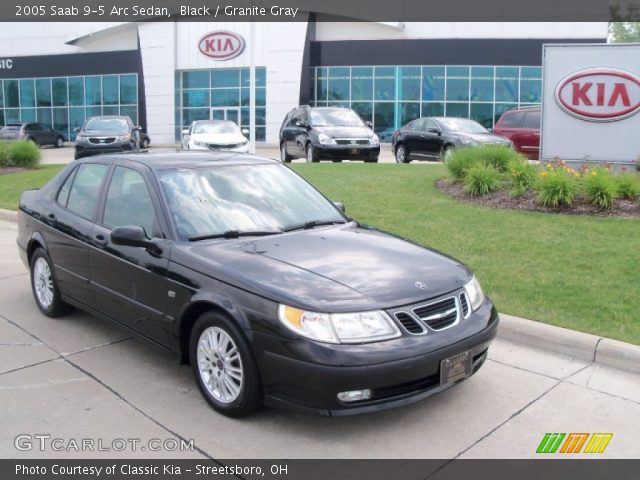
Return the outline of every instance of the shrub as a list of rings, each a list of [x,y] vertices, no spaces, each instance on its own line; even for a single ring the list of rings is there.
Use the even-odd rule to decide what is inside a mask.
[[[519,159],[511,162],[508,169],[507,177],[512,186],[511,195],[517,197],[523,195],[534,183],[536,178],[537,168],[529,163],[526,159]]]
[[[541,172],[539,180],[536,185],[536,189],[538,194],[538,201],[542,206],[555,208],[564,205],[572,205],[576,191],[576,180],[574,176],[560,169],[548,168]]]
[[[617,177],[617,188],[620,198],[634,200],[640,193],[640,177],[632,173],[625,173]]]
[[[464,179],[467,170],[474,165],[482,162],[481,157],[476,154],[476,149],[470,148],[464,148],[462,149],[458,149],[453,151],[449,159],[447,160],[446,165],[451,174],[458,180]]]
[[[493,145],[485,145],[487,146],[475,147],[475,149],[481,157],[484,163],[492,166],[501,172],[507,172],[509,168],[512,164],[517,162],[520,163],[528,162],[525,158],[514,150],[503,146]]]
[[[501,185],[502,176],[499,170],[493,166],[482,163],[476,163],[466,170],[466,175],[464,179],[464,188],[466,193],[473,196],[482,196],[499,189]]]
[[[586,172],[584,179],[584,190],[589,202],[604,209],[609,209],[613,207],[614,202],[618,195],[617,190],[617,184],[616,180],[608,170],[603,168],[597,168]]]
[[[6,142],[0,142],[0,167],[9,165],[9,144]]]
[[[10,144],[8,149],[9,151],[9,164],[22,167],[35,167],[40,161],[41,153],[39,147],[31,141],[17,141]]]

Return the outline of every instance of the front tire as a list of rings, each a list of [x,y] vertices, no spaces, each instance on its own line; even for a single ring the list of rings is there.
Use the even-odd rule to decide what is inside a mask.
[[[405,146],[401,144],[396,147],[395,154],[396,163],[408,163],[409,161],[407,152]]]
[[[62,148],[64,144],[64,140],[62,137],[58,137],[56,140],[55,144],[54,144],[56,148]]]
[[[38,247],[32,255],[30,263],[30,273],[32,290],[36,304],[42,313],[47,316],[53,318],[61,316],[67,313],[71,310],[70,306],[61,300],[60,291],[53,273],[52,264],[47,254],[44,249]]]
[[[283,142],[280,147],[281,162],[285,163],[289,163],[292,161],[293,157],[287,153],[286,148],[286,144]]]
[[[307,163],[315,163],[319,161],[314,151],[314,148],[311,142],[309,142],[306,147],[306,159]]]
[[[147,140],[146,138],[141,141],[141,147],[142,149],[146,149],[148,148],[150,143],[148,139]]]
[[[215,410],[229,417],[237,417],[246,416],[262,407],[262,389],[258,370],[247,341],[236,325],[224,315],[214,312],[207,312],[198,319],[192,330],[190,340],[190,361],[196,382],[203,396]]]
[[[442,150],[440,156],[440,158],[443,163],[447,163],[454,151],[454,147],[450,146],[445,146]]]

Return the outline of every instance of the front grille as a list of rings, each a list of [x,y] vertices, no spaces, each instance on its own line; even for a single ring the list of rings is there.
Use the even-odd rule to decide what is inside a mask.
[[[463,317],[466,318],[469,314],[469,306],[466,293],[462,292],[460,295],[460,303]]]
[[[458,304],[455,297],[451,297],[418,307],[413,309],[413,313],[418,317],[433,330],[440,330],[453,325],[459,320],[459,311]]]
[[[223,144],[225,145],[219,144],[208,144],[208,148],[211,149],[233,149],[237,148],[240,144]]]
[[[116,139],[116,137],[89,137],[89,142],[93,144],[108,144],[113,143]]]
[[[424,329],[412,316],[405,312],[395,312],[395,317],[408,332],[415,335],[423,333]]]
[[[336,139],[336,143],[339,145],[369,145],[369,139]]]

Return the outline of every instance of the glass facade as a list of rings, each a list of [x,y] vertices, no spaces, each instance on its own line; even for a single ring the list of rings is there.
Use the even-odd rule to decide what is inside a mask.
[[[94,76],[55,77],[0,80],[0,127],[10,123],[31,122],[38,122],[47,127],[51,127],[62,134],[66,140],[75,140],[75,127],[81,127],[87,117],[98,115],[128,115],[134,124],[138,124],[138,82],[137,73]]]
[[[366,120],[373,122],[375,130],[383,142],[389,142],[394,130],[419,117],[432,116],[451,116],[471,118],[491,129],[504,111],[514,108],[541,104],[542,67],[516,66],[487,66],[435,65],[429,66],[313,67],[311,77],[311,103],[316,106],[340,106],[351,107]]]
[[[250,87],[249,68],[222,68],[218,69],[183,71],[176,73],[176,140],[181,139],[181,131],[187,128],[195,120],[215,119],[232,120],[242,128],[249,128],[250,102]],[[256,140],[264,143],[266,136],[266,67],[256,67],[255,115],[256,129]]]

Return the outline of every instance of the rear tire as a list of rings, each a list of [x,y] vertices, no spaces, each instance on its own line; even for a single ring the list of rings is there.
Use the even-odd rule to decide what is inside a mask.
[[[27,139],[26,140],[33,143],[35,145],[39,147],[39,143],[37,142],[35,138],[31,137],[27,137]]]
[[[148,148],[150,143],[148,139],[147,140],[146,138],[141,141],[141,147],[142,149],[146,149]]]
[[[281,162],[285,163],[289,163],[292,161],[293,157],[287,153],[286,148],[286,144],[283,142],[280,147]]]
[[[53,318],[61,316],[70,312],[72,307],[61,300],[60,292],[52,268],[52,263],[45,250],[41,248],[37,248],[32,255],[30,262],[30,277],[32,290],[36,304],[42,313],[47,316]]]
[[[62,148],[64,144],[64,140],[63,137],[58,137],[54,145],[57,148]]]
[[[262,389],[259,372],[247,341],[235,323],[224,315],[216,312],[206,312],[198,319],[193,327],[190,337],[189,350],[190,361],[196,382],[204,398],[216,411],[230,417],[246,416],[262,407]]]
[[[395,155],[396,163],[409,163],[409,161],[408,154],[404,145],[401,144],[396,147],[395,151]]]

